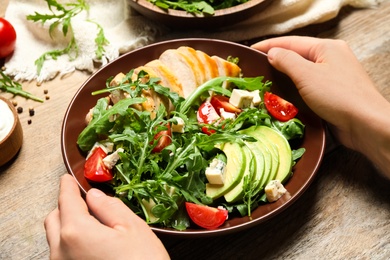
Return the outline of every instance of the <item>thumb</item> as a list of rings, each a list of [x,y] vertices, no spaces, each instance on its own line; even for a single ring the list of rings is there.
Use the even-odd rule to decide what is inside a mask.
[[[290,77],[295,83],[299,83],[300,79],[312,68],[313,64],[312,62],[304,58],[297,53],[293,51],[277,47],[273,47],[268,52],[268,59],[271,65],[278,70]]]
[[[108,196],[104,193],[97,189],[93,188],[88,191],[86,198],[87,204],[92,213],[100,222],[109,227],[114,228],[120,226],[127,228],[135,224],[145,222],[135,214],[119,199],[114,197]]]

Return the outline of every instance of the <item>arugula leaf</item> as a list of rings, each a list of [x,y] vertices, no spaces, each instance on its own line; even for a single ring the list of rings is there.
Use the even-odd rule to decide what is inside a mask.
[[[213,91],[227,96],[231,96],[231,92],[229,90],[222,87],[223,82],[233,83],[236,87],[249,90],[255,90],[259,89],[262,90],[265,88],[269,88],[269,82],[264,83],[262,82],[264,77],[243,78],[235,77],[229,77],[223,76],[221,77],[214,78],[206,82],[194,90],[194,92],[190,94],[190,96],[185,99],[180,106],[176,110],[183,114],[186,114],[191,106],[197,101],[198,101],[201,96],[209,91]]]
[[[142,103],[146,99],[142,98],[124,99],[120,101],[108,110],[108,100],[105,98],[100,98],[97,103],[93,110],[93,118],[87,126],[80,134],[78,138],[77,143],[82,151],[86,151],[90,150],[98,138],[98,135],[107,133],[112,127],[114,123],[111,118],[117,115],[124,115],[129,107],[130,106],[135,104]]]
[[[22,85],[19,83],[12,80],[9,76],[5,75],[3,71],[0,68],[0,90],[16,95],[17,95],[40,102],[43,102],[43,99],[41,99],[22,89]]]
[[[302,138],[304,134],[304,130],[305,126],[299,119],[295,118],[292,119],[285,122],[283,122],[276,120],[272,120],[271,123],[271,127],[281,133],[287,140],[298,139]]]
[[[49,34],[51,38],[54,31],[60,26],[62,26],[61,30],[64,36],[67,36],[69,31],[72,34],[69,42],[65,48],[56,50],[49,51],[44,53],[34,62],[37,67],[37,73],[40,75],[44,62],[50,58],[56,60],[58,57],[66,54],[72,60],[78,57],[79,48],[78,47],[77,40],[74,35],[71,22],[73,18],[83,11],[88,12],[90,7],[85,0],[77,0],[72,2],[61,4],[54,0],[45,0],[51,13],[49,14],[43,14],[36,12],[32,15],[27,15],[26,19],[35,22],[40,22],[43,24],[51,20],[52,22],[49,27]],[[98,59],[101,59],[104,52],[104,45],[110,44],[104,35],[103,28],[98,23],[88,20],[98,26],[98,32],[95,41],[97,48],[95,52]]]
[[[213,15],[216,10],[227,8],[243,3],[247,2],[249,0],[229,0],[225,1],[221,0],[207,0],[203,1],[195,0],[180,0],[176,1],[160,0],[146,0],[152,3],[157,6],[165,10],[172,9],[184,10],[189,13],[196,14],[200,14],[202,13],[208,15]]]

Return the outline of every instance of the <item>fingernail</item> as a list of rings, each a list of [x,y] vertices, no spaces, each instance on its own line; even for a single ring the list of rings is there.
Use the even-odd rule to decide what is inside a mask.
[[[105,195],[102,191],[98,189],[93,188],[88,191],[88,192],[91,196],[96,197],[101,197]]]
[[[272,48],[268,51],[267,55],[268,53],[268,59],[271,60],[275,57],[276,53],[280,50],[277,48]]]

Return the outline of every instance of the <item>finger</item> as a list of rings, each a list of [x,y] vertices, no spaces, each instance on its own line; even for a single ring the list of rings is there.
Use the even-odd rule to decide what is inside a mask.
[[[317,48],[321,41],[321,39],[311,37],[293,36],[287,36],[283,37],[280,37],[268,39],[257,43],[251,46],[251,47],[266,53],[268,53],[271,48],[277,47],[293,51],[297,53],[303,57],[310,60],[315,60],[312,56],[315,52],[312,48]]]
[[[302,79],[302,75],[306,74],[308,70],[315,74],[315,72],[311,69],[313,65],[313,62],[307,60],[295,52],[286,49],[278,48],[272,48],[268,53],[268,59],[271,65],[288,76],[293,80],[296,85],[300,85]]]
[[[101,191],[97,189],[91,189],[87,194],[86,199],[88,206],[96,218],[100,220],[104,224],[112,228],[117,228],[121,226],[127,228],[135,224],[138,225],[146,225],[146,223],[129,209],[122,201],[117,198],[112,197],[108,196]]]
[[[46,231],[46,235],[47,241],[50,247],[59,245],[60,237],[59,237],[61,225],[60,222],[60,214],[58,208],[57,208],[50,213],[49,213],[44,222],[44,227]]]
[[[60,192],[58,201],[58,205],[60,212],[61,225],[65,225],[73,220],[75,216],[81,217],[85,215],[90,215],[87,207],[85,202],[80,194],[80,190],[76,182],[72,176],[68,174],[61,177],[60,188]]]

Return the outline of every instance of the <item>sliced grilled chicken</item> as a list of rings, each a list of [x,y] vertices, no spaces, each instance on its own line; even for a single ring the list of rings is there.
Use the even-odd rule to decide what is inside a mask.
[[[171,91],[178,93],[182,97],[186,98],[199,86],[211,79],[220,76],[229,76],[236,77],[240,75],[241,70],[237,65],[217,56],[210,56],[202,51],[196,50],[190,47],[183,46],[176,49],[171,49],[167,50],[160,55],[159,59],[153,60],[144,65],[139,67],[134,70],[133,81],[137,78],[139,72],[143,70],[148,73],[148,77],[159,77],[161,86],[169,87]],[[157,94],[153,89],[142,91],[142,96],[147,99],[143,104],[134,106],[136,108],[140,110],[146,110],[152,112],[152,116],[154,116],[153,112],[162,104],[166,106],[168,110],[172,110],[172,104],[167,98]],[[121,90],[115,90],[110,95],[111,102],[115,104],[120,100],[129,97],[128,93]],[[118,73],[109,84],[113,87],[117,86],[122,82],[126,75],[122,73]]]
[[[162,53],[159,59],[164,65],[168,67],[169,70],[173,71],[174,75],[175,75],[182,86],[183,93],[183,97],[186,98],[195,90],[198,85],[196,76],[195,71],[194,64],[190,62],[182,55],[175,49],[171,49]]]
[[[176,92],[177,93],[181,96],[183,96],[183,89],[182,85],[172,71],[159,60],[158,61],[157,59],[147,63],[145,66],[146,67],[152,68],[156,74],[156,76],[160,78],[161,80],[161,85],[167,87],[169,87],[172,92]]]

